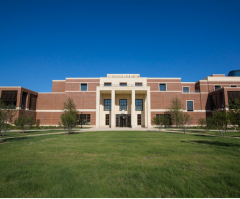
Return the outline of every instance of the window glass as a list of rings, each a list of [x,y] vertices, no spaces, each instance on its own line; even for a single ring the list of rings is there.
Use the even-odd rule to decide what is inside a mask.
[[[111,86],[111,83],[104,83],[104,86]]]
[[[159,90],[162,91],[166,91],[166,84],[159,84]]]
[[[127,86],[127,83],[120,83],[120,86]]]
[[[104,99],[104,111],[111,111],[111,99]]]
[[[189,87],[183,87],[183,93],[189,93]]]
[[[120,99],[120,111],[124,110],[127,111],[127,99]]]
[[[142,86],[142,83],[135,83],[135,86]]]
[[[29,110],[36,110],[36,104],[37,96],[32,94],[30,94],[30,99]]]
[[[141,125],[141,114],[137,114],[137,124],[140,125]]]
[[[26,103],[27,93],[23,92],[22,97],[22,102],[21,109],[25,109],[26,107]]]
[[[193,101],[187,101],[187,111],[193,111]]]
[[[81,84],[81,91],[87,91],[87,84]]]
[[[143,100],[141,99],[136,99],[135,101],[136,107],[136,111],[143,111]]]
[[[106,121],[105,119],[106,123],[104,124],[109,125],[109,114],[106,114]]]
[[[237,87],[237,85],[231,85],[231,87]]]
[[[216,87],[215,85],[215,90],[221,89],[221,86],[217,85]]]
[[[78,120],[78,123],[80,126],[82,121],[82,125],[90,125],[90,114],[78,114],[77,116]]]

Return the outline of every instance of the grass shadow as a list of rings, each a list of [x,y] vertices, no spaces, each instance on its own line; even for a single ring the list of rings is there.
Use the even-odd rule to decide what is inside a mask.
[[[205,137],[212,137],[210,138],[215,137],[219,137],[221,136],[213,135],[214,136],[208,135],[199,135],[195,134],[194,136]]]
[[[12,138],[5,138],[1,141],[3,142],[14,141],[19,141],[29,139],[34,139],[31,137],[14,137]]]
[[[184,143],[192,142],[200,144],[205,144],[217,146],[232,147],[240,147],[240,144],[228,143],[224,142],[212,141],[205,141],[200,140],[196,141],[180,141]]]

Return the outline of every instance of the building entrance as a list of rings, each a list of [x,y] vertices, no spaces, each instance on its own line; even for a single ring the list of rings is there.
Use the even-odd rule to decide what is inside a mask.
[[[116,127],[131,127],[131,114],[116,114]]]

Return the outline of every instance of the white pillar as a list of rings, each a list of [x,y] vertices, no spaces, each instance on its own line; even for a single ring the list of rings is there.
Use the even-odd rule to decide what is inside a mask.
[[[132,90],[132,97],[131,112],[131,124],[132,128],[135,128],[137,126],[136,123],[135,107],[135,90]]]
[[[100,91],[97,87],[96,100],[96,128],[99,128],[100,126]]]
[[[148,116],[147,127],[150,128],[151,128],[151,104],[150,101],[151,103],[150,99],[151,101],[150,96],[150,88],[148,88],[147,93],[147,112]]]
[[[147,99],[147,93],[145,94],[144,103],[144,127],[148,127],[148,109],[147,106],[148,108]]]
[[[111,128],[115,128],[116,126],[116,121],[115,106],[115,90],[112,90],[111,93]]]

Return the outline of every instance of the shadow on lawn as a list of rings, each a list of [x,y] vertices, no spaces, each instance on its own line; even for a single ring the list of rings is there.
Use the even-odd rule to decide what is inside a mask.
[[[204,141],[200,140],[202,141],[180,141],[185,143],[190,142],[194,142],[200,144],[205,144],[218,146],[231,147],[240,147],[240,144],[229,143],[214,141]]]
[[[11,138],[7,138],[2,141],[4,142],[8,142],[11,141],[9,142],[14,141],[19,141],[28,139],[32,139],[32,137],[15,137]]]

